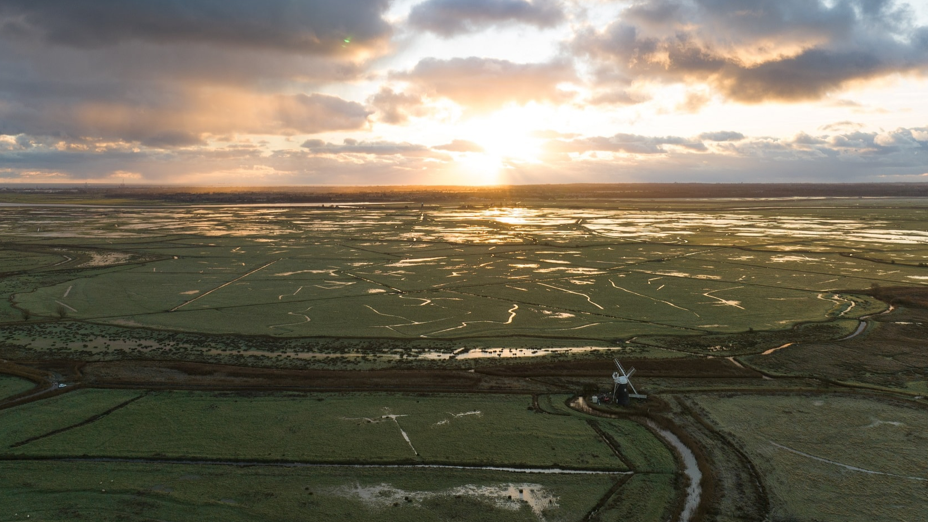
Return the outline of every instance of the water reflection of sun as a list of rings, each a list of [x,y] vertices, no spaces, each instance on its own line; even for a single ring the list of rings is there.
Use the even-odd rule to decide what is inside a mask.
[[[490,209],[484,212],[484,216],[489,219],[502,223],[513,225],[522,225],[527,223],[528,212],[525,208],[498,208]]]

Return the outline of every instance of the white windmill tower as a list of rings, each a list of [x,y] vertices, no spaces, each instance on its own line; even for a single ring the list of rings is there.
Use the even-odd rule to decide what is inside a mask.
[[[612,377],[614,382],[613,403],[623,405],[628,405],[630,398],[644,399],[648,397],[638,393],[630,381],[630,377],[637,371],[632,367],[628,373],[621,364],[618,359],[613,359],[619,371],[613,373]],[[630,388],[632,393],[628,393]]]

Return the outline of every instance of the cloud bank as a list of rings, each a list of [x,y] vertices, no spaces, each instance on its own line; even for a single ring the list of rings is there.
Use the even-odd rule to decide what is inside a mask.
[[[391,27],[382,17],[391,2],[387,0],[340,0],[336,2],[325,0],[264,0],[258,3],[246,0],[103,0],[85,1],[63,0],[6,0],[0,4],[0,25],[4,33],[25,38],[36,38],[51,44],[82,48],[97,48],[138,41],[161,44],[203,43],[251,48],[268,48],[293,52],[325,54],[341,54],[346,40],[356,46],[372,46],[384,42],[390,35]]]
[[[853,81],[871,79],[899,72],[924,71],[928,68],[928,28],[913,25],[909,11],[888,0],[839,0],[827,4],[818,0],[781,0],[774,2],[751,0],[646,0],[629,6],[620,18],[601,30],[588,29],[579,33],[572,43],[572,50],[596,63],[598,80],[604,84],[625,84],[645,78],[665,82],[705,82],[734,101],[756,103],[773,100],[790,101],[816,99]]]
[[[615,3],[596,0],[425,0],[411,5],[382,0],[266,0],[0,0],[0,178],[11,181],[111,180],[115,177],[153,183],[457,183],[486,178],[479,169],[496,168],[503,182],[644,181],[835,181],[917,179],[928,172],[928,130],[918,115],[928,113],[928,26],[907,3],[889,0],[642,0]]]

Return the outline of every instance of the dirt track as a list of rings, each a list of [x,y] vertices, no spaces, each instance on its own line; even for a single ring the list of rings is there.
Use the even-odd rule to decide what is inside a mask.
[[[84,363],[76,361],[26,361],[15,365],[17,372],[0,367],[0,372],[22,376],[46,386],[65,381],[69,387],[262,391],[373,391],[473,393],[547,393],[577,391],[585,383],[600,382],[604,386],[608,384],[613,370],[612,361],[605,359],[552,363],[537,363],[490,366],[469,370],[459,369],[347,370],[306,370],[259,368],[203,363],[170,361],[121,361]],[[680,360],[627,360],[628,365],[637,367],[637,379],[659,378],[720,379],[762,379],[761,373],[737,365],[725,359],[684,359]]]

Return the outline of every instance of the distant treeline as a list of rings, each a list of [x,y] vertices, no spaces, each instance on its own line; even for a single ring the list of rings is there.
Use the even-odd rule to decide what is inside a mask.
[[[495,202],[597,200],[602,201],[626,199],[737,198],[850,197],[928,197],[928,183],[804,184],[692,183],[569,184],[474,187],[456,186],[312,187],[230,187],[68,186],[10,187],[0,188],[0,194],[40,194],[44,196],[76,196],[130,200],[187,203],[312,203],[369,202],[416,202],[431,203],[455,201],[480,203]]]

